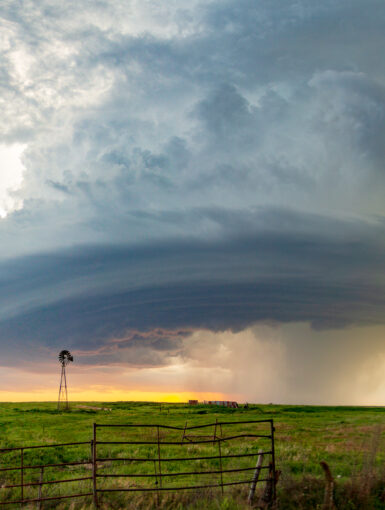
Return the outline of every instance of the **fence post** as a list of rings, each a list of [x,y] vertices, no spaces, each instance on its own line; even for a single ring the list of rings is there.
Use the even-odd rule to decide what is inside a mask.
[[[40,484],[38,490],[38,500],[39,498],[38,505],[38,509],[41,510],[42,508],[42,500],[41,502],[42,494],[42,486],[44,470],[44,467],[42,467],[40,471],[40,481],[39,479]]]
[[[335,510],[334,499],[334,479],[327,463],[321,460],[320,464],[325,473],[326,483],[324,495],[324,499],[323,503],[322,510]]]
[[[22,503],[24,499],[24,449],[22,448],[20,448],[20,453],[21,471],[21,497]],[[22,504],[21,502],[21,508],[23,505],[23,503]]]
[[[187,427],[187,422],[186,420],[183,433],[182,442],[184,442],[186,429]]]
[[[276,488],[277,478],[275,462],[275,440],[274,435],[275,429],[274,424],[272,419],[271,421],[271,438],[272,452],[271,456],[273,476],[273,477],[272,498],[274,503],[276,500]]]
[[[159,484],[161,488],[162,486],[162,479],[161,462],[160,443],[160,435],[159,426],[157,426],[157,438],[158,456],[158,464],[159,480]]]
[[[160,496],[159,487],[162,487],[162,479],[161,464],[160,445],[160,435],[159,426],[157,426],[157,442],[158,462],[158,469],[159,479],[159,483],[157,486],[157,505],[159,508],[160,504]]]
[[[158,508],[160,504],[159,493],[159,489],[158,485],[159,485],[158,479],[157,468],[157,462],[155,458],[153,459],[154,465],[155,482],[157,493],[157,506]]]
[[[274,475],[273,467],[273,463],[271,461],[269,464],[269,471],[264,490],[263,494],[258,503],[259,508],[270,508],[273,504],[273,508],[275,508],[274,493],[274,489],[278,480],[281,471],[276,471]]]
[[[224,492],[223,483],[223,474],[222,463],[221,446],[221,441],[220,439],[216,440],[218,441],[219,457],[220,469],[220,474],[221,488],[222,496]]]
[[[258,457],[257,461],[256,466],[251,484],[248,499],[248,503],[251,505],[254,498],[255,491],[257,482],[258,482],[259,477],[263,461],[264,456],[262,452],[261,448],[258,453]]]
[[[96,477],[97,479],[97,474],[96,453],[96,425],[94,422],[93,427],[93,439],[91,443],[92,443],[92,457],[93,487],[93,499],[95,508],[98,508],[97,486]]]

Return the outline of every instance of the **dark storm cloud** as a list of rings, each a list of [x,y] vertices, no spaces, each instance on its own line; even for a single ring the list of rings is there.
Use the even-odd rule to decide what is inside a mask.
[[[90,361],[97,361],[100,351],[111,364],[117,360],[112,344],[130,352],[126,363],[158,366],[180,350],[180,341],[198,328],[239,330],[260,321],[286,322],[305,321],[318,328],[381,323],[384,316],[384,188],[385,84],[383,48],[385,3],[374,0],[364,3],[354,0],[316,2],[252,0],[228,1],[69,1],[56,6],[45,2],[6,2],[1,5],[4,45],[1,86],[2,107],[0,144],[23,143],[24,182],[12,196],[23,206],[0,221],[0,341],[3,346],[2,363],[14,363],[23,348],[34,352],[66,346],[96,353]],[[164,329],[146,339],[139,333]]]
[[[0,339],[14,355],[21,346],[31,343],[36,346],[58,348],[64,343],[71,349],[98,350],[111,339],[123,339],[131,331],[149,331],[163,328],[167,331],[182,330],[179,336],[183,337],[191,330],[206,328],[214,330],[241,330],[259,321],[282,322],[309,322],[318,328],[336,327],[382,323],[384,315],[384,282],[377,276],[384,273],[384,225],[331,220],[327,218],[277,210],[253,215],[255,224],[265,223],[265,231],[252,229],[252,218],[230,217],[223,211],[213,211],[211,215],[221,217],[228,230],[223,240],[214,242],[176,241],[131,248],[124,246],[97,247],[92,246],[17,259],[0,264],[2,293]],[[162,337],[157,333],[150,343],[142,342],[142,348],[152,352],[176,348],[165,333]],[[134,351],[141,341],[131,334],[129,342],[122,342],[121,347],[129,347],[133,350],[129,363],[139,363]],[[150,363],[148,351],[145,363]]]

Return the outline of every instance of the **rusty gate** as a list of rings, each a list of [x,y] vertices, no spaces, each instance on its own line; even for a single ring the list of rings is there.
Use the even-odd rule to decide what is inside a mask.
[[[0,501],[0,505],[35,503],[41,508],[44,501],[48,501],[92,496],[96,507],[105,493],[118,492],[132,493],[141,492],[154,492],[159,498],[162,491],[208,490],[219,489],[223,492],[228,486],[255,484],[260,473],[267,473],[257,481],[265,482],[271,493],[271,498],[275,499],[275,456],[273,419],[230,422],[218,421],[209,424],[188,426],[187,421],[183,427],[157,424],[94,424],[91,441],[0,449]],[[66,461],[65,453],[70,449],[76,449],[77,461]],[[43,451],[40,462],[28,458],[29,452]],[[64,493],[57,487],[71,486],[71,491]],[[10,491],[8,496],[2,497],[4,491]]]

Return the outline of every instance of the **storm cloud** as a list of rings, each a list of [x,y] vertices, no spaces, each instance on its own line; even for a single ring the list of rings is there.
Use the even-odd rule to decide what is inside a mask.
[[[384,29],[385,5],[378,0],[330,2],[280,1],[189,1],[69,1],[62,5],[43,0],[33,3],[21,0],[0,6],[3,51],[1,59],[0,178],[0,321],[1,367],[16,367],[23,363],[20,352],[28,352],[32,359],[54,354],[63,345],[78,352],[83,366],[123,364],[135,368],[171,366],[175,359],[190,359],[195,336],[205,332],[213,341],[225,332],[240,341],[260,324],[286,329],[299,324],[330,351],[333,345],[322,337],[324,332],[376,327],[384,324],[385,310],[385,169],[384,164],[385,104]],[[380,356],[383,348],[376,342],[376,351]]]
[[[310,322],[315,328],[340,327],[351,325],[372,325],[384,321],[384,283],[378,276],[384,273],[384,225],[380,222],[370,224],[332,220],[328,218],[300,215],[287,211],[272,211],[228,218],[225,211],[216,210],[204,213],[222,225],[222,238],[214,241],[175,241],[131,247],[119,245],[105,247],[85,246],[53,253],[13,259],[2,264],[1,341],[12,340],[15,350],[34,336],[36,342],[57,349],[63,341],[72,348],[95,348],[110,338],[124,337],[129,330],[151,330],[155,328],[180,329],[242,330],[258,321],[283,322]]]

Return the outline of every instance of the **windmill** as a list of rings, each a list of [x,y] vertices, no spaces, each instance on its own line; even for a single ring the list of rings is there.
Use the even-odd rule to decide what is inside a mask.
[[[73,362],[73,357],[68,350],[62,350],[58,356],[59,363],[61,364],[61,374],[59,391],[58,402],[58,411],[62,403],[64,405],[65,409],[69,410],[68,396],[66,376],[66,371],[65,369],[69,362]]]

